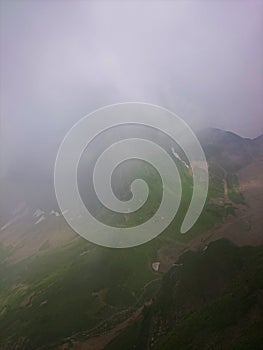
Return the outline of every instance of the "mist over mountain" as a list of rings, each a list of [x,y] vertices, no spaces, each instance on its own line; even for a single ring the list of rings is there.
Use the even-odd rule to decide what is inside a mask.
[[[80,2],[74,3],[52,2],[3,1],[1,3],[0,68],[1,72],[0,101],[1,135],[0,140],[1,174],[5,174],[7,169],[38,157],[42,159],[54,152],[53,144],[57,147],[67,131],[82,117],[105,105],[129,101],[153,103],[167,108],[180,116],[195,130],[210,127],[230,130],[245,137],[256,137],[263,132],[262,125],[262,73],[263,69],[262,48],[262,3],[258,1],[225,2],[215,1],[209,5],[207,1],[191,2],[178,1],[172,2]]]
[[[254,160],[262,161],[262,153],[263,135],[261,135],[256,138],[252,139],[248,138],[244,138],[232,132],[220,130],[221,129],[207,129],[209,130],[204,130],[198,134],[200,141],[204,148],[205,153],[208,160],[212,160],[216,153],[217,161],[228,171],[236,171],[243,167],[247,166],[249,164]]]
[[[1,196],[5,201],[1,201],[2,205],[1,215],[10,215],[10,211],[15,210],[16,204],[24,201],[30,206],[35,208],[40,207],[48,209],[57,208],[54,190],[54,181],[53,177],[56,154],[58,147],[57,143],[49,144],[49,149],[53,152],[47,152],[44,157],[36,154],[34,158],[26,161],[22,158],[14,165],[8,169],[6,175],[1,179]],[[262,160],[263,136],[261,135],[254,139],[244,138],[234,133],[213,128],[209,128],[198,132],[197,135],[205,152],[208,162],[215,160],[219,164],[227,171],[236,171],[248,165],[255,159]],[[91,145],[84,160],[83,171],[85,173],[85,168],[89,167],[89,162],[93,162],[105,148],[112,143],[127,137],[140,137],[153,140],[158,143],[163,147],[167,149],[174,145],[165,135],[150,128],[135,127],[129,128],[126,127],[115,129],[108,134],[103,136]],[[178,150],[182,157],[187,161],[182,151]]]
[[[263,308],[263,117],[263,1],[248,1],[18,1],[0,0],[0,330],[0,350],[262,350]],[[85,149],[78,162],[77,179],[80,198],[98,225],[94,228],[85,219],[85,209],[73,210],[74,194],[67,195],[67,207],[59,209],[54,186],[54,167],[59,147],[65,136],[85,116],[93,117],[90,130],[100,130],[101,120],[92,113],[98,109],[126,102],[136,102],[166,109],[192,130],[200,142],[207,160],[208,172],[202,155],[189,162],[199,145],[185,151],[178,145],[183,139],[187,147],[194,138],[190,131],[183,134],[171,124],[171,134],[178,135],[178,144],[159,129],[132,124],[111,127],[97,135]],[[108,181],[106,169],[100,167],[98,188],[93,185],[93,171],[96,162],[103,152],[115,142],[135,137],[152,141],[157,145],[149,153],[167,182],[152,165],[140,159],[125,160],[117,165]],[[143,189],[137,197],[141,207],[130,213],[129,202],[123,203],[124,211],[110,210],[112,202],[129,201],[133,193],[132,185],[137,178],[148,184],[148,197],[142,202]],[[113,231],[123,234],[135,231],[139,238],[156,237],[141,245],[117,249],[126,238],[106,236]],[[186,233],[180,233],[189,213],[198,218]],[[104,198],[111,198],[106,208],[96,194],[110,185]],[[170,156],[170,171],[163,169],[165,154],[159,151],[158,144]],[[95,238],[90,241],[75,232],[72,223],[82,223],[82,236]],[[162,199],[168,197],[172,200],[161,215]],[[76,150],[71,148],[64,159],[68,165]],[[60,176],[62,185],[66,176],[77,169],[69,168]],[[202,201],[202,207],[192,206],[193,198]],[[140,144],[133,143],[127,151],[136,151]],[[95,244],[102,236],[108,245]],[[166,216],[176,213],[166,226]],[[114,162],[117,156],[111,155],[105,161]],[[72,187],[60,191],[67,194]]]
[[[219,333],[221,349],[230,349],[234,343],[241,347],[252,343],[255,349],[260,349],[262,313],[261,293],[262,285],[260,257],[263,243],[262,228],[263,175],[262,148],[262,136],[253,139],[243,138],[231,132],[215,129],[205,129],[198,135],[207,157],[210,178],[208,196],[204,211],[192,229],[184,235],[179,234],[179,228],[192,194],[192,179],[185,153],[171,140],[161,133],[151,129],[134,128],[131,134],[153,140],[162,146],[175,161],[181,176],[184,194],[180,208],[173,223],[159,237],[145,245],[127,250],[113,250],[97,246],[79,237],[66,223],[56,203],[53,185],[51,166],[48,177],[37,165],[31,173],[22,168],[2,182],[1,194],[0,243],[0,276],[2,283],[0,287],[0,347],[4,350],[19,348],[24,350],[77,348],[81,346],[94,349],[172,349],[176,347],[194,349],[198,346],[210,349],[214,346],[214,335]],[[97,158],[107,145],[123,137],[128,137],[131,131],[124,128],[121,133],[114,131],[101,135],[87,151],[80,163],[79,189],[98,220],[122,227],[138,224],[153,214],[157,207],[161,187],[154,172],[143,163],[134,163],[121,167],[114,173],[113,180],[116,195],[123,199],[127,197],[127,184],[134,178],[144,178],[149,185],[151,196],[140,212],[128,216],[118,215],[106,210],[94,200],[88,186],[91,182],[92,169]],[[252,249],[235,247],[245,245],[259,246]],[[225,338],[235,328],[235,337]],[[229,317],[225,317],[225,308],[231,310]],[[233,243],[220,243],[220,239],[229,240]],[[202,336],[202,329],[206,329],[206,335]],[[244,310],[240,305],[248,305]],[[68,318],[69,308],[72,314]],[[45,326],[45,334],[41,331]]]

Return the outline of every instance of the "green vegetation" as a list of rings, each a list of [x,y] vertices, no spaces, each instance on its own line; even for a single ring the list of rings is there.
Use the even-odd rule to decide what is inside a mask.
[[[140,337],[140,334],[142,325],[142,321],[141,319],[138,321],[136,321],[130,326],[125,329],[116,340],[112,341],[106,348],[108,350],[124,350],[122,349],[128,350],[132,350],[135,348],[134,341],[135,339]]]
[[[181,266],[172,268],[168,274],[164,276],[162,287],[155,302],[149,307],[145,307],[143,320],[127,329],[124,334],[128,336],[134,330],[134,338],[130,337],[131,344],[126,349],[145,349],[150,348],[156,350],[189,349],[216,349],[221,350],[240,349],[249,349],[258,350],[262,348],[263,336],[262,332],[263,322],[263,297],[262,293],[263,287],[263,247],[245,247],[239,248],[227,241],[221,240],[210,244],[206,251],[197,253],[187,252],[180,259]],[[122,334],[110,344],[106,349],[122,350],[125,338]]]
[[[27,335],[26,341],[19,345],[21,349],[34,349],[41,345],[52,343],[69,335],[92,328],[101,322],[124,310],[136,308],[144,301],[144,294],[148,291],[145,285],[150,281],[156,279],[156,276],[149,267],[154,255],[153,247],[149,246],[140,247],[127,250],[113,250],[94,246],[81,239],[77,239],[72,244],[42,256],[33,258],[12,266],[7,266],[1,270],[0,305],[0,319],[1,323],[0,334],[0,349],[9,349],[11,344],[17,344],[20,339]],[[106,328],[110,328],[115,324],[113,319],[113,324],[109,323]],[[35,320],[29,324],[28,320]]]
[[[22,350],[32,350],[41,346],[41,349],[56,349],[67,337],[67,342],[77,339],[83,339],[109,330],[127,318],[136,309],[155,296],[160,286],[160,275],[152,272],[151,263],[156,260],[158,249],[164,246],[175,246],[187,241],[211,227],[216,223],[222,222],[227,215],[234,214],[234,207],[230,204],[222,204],[211,203],[209,199],[221,197],[224,191],[223,182],[224,173],[218,167],[214,167],[208,198],[205,209],[195,225],[187,234],[183,235],[179,231],[192,195],[192,179],[187,169],[180,161],[176,161],[181,177],[183,194],[181,204],[175,219],[159,237],[141,246],[129,249],[108,249],[96,246],[80,238],[76,239],[66,246],[50,251],[48,240],[40,248],[40,254],[13,265],[6,264],[5,259],[11,252],[0,248],[0,349],[7,350],[18,348]],[[162,192],[161,179],[152,167],[142,162],[138,162],[134,169],[116,169],[114,188],[118,198],[125,198],[128,186],[134,178],[143,178],[149,185],[149,197],[143,208],[127,216],[114,213],[106,209],[102,209],[99,203],[94,204],[94,210],[98,218],[106,223],[116,226],[135,226],[151,217],[158,208]],[[139,330],[140,326],[135,324],[136,331],[128,332],[123,349],[128,349],[126,340]],[[194,269],[187,278],[192,279],[195,274]]]
[[[224,196],[224,181],[225,173],[223,169],[218,165],[210,162],[209,167],[209,183],[210,181],[209,191],[208,196],[209,194],[209,198],[223,198]]]
[[[228,173],[227,178],[228,195],[230,200],[237,204],[245,204],[245,202],[243,194],[240,192],[239,187],[238,179],[236,175],[232,173]]]

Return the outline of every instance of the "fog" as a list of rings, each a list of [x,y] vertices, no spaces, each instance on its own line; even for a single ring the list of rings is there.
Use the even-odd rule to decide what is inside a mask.
[[[195,130],[210,127],[216,127],[232,131],[247,137],[255,137],[263,132],[262,122],[263,102],[263,3],[259,1],[154,1],[129,2],[53,1],[1,1],[1,115],[1,175],[7,175],[18,169],[29,172],[44,171],[53,164],[58,146],[67,130],[82,117],[97,108],[109,104],[128,101],[141,101],[157,104],[168,108],[180,116]]]

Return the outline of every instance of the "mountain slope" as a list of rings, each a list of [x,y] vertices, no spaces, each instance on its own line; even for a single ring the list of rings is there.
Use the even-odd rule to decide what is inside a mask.
[[[209,128],[211,129],[206,129],[200,132],[198,136],[203,147],[208,161],[215,162],[221,166],[228,172],[235,172],[251,163],[254,160],[263,160],[263,135],[260,136],[254,139],[243,138],[240,136],[231,132],[218,129],[214,128]]]
[[[109,342],[109,333],[113,338],[124,323],[140,313],[142,306],[154,297],[160,285],[160,280],[163,272],[167,272],[180,255],[189,249],[198,250],[206,249],[207,243],[222,237],[227,237],[239,244],[262,244],[260,201],[262,201],[261,162],[259,157],[252,157],[247,150],[248,144],[256,147],[255,155],[260,153],[261,138],[247,141],[236,135],[221,131],[211,131],[216,135],[214,144],[217,148],[217,152],[211,152],[213,138],[207,138],[203,144],[208,156],[210,176],[209,195],[203,212],[196,224],[186,235],[180,235],[179,228],[188,206],[192,191],[192,181],[184,153],[169,141],[165,140],[159,135],[158,140],[167,150],[178,166],[181,176],[184,196],[175,220],[162,235],[142,246],[127,250],[112,250],[96,246],[75,235],[69,227],[52,201],[43,200],[42,193],[46,187],[37,193],[34,186],[33,198],[1,218],[0,245],[0,348],[8,350],[15,349],[27,350],[44,349],[86,348],[91,345],[92,350],[102,349],[101,337],[105,337],[103,345]],[[153,171],[139,163],[133,169],[129,167],[117,169],[115,176],[114,190],[121,199],[129,197],[129,184],[133,178],[143,177],[149,185],[151,195],[139,218],[134,214],[124,216],[107,211],[93,201],[94,212],[110,223],[117,225],[134,225],[148,218],[155,211],[161,189]],[[142,330],[138,316],[130,334],[132,339]],[[87,183],[87,168],[84,161],[83,174],[84,194]],[[30,190],[30,179],[23,179],[23,193]],[[227,166],[237,158],[238,172]],[[245,155],[246,162],[241,162],[240,149]],[[230,151],[226,151],[227,137]],[[225,155],[228,160],[225,164]]]
[[[145,308],[142,319],[138,325],[137,335],[126,349],[154,350],[217,349],[250,349],[257,350],[261,349],[263,338],[262,330],[263,320],[263,247],[247,247],[239,248],[227,241],[221,240],[210,244],[204,252],[188,252],[179,258],[178,265],[174,267],[164,276],[161,289],[152,305]],[[122,345],[125,340],[125,333],[105,348],[109,350],[115,350],[122,349]]]

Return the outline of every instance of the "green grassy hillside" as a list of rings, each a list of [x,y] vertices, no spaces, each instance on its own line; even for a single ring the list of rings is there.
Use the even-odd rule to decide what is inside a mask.
[[[179,229],[190,201],[192,190],[192,180],[185,167],[178,160],[178,166],[181,173],[184,194],[180,209],[174,221],[158,238],[141,246],[130,249],[108,249],[93,245],[83,239],[77,238],[65,246],[51,251],[41,246],[39,254],[14,264],[8,264],[4,258],[7,253],[6,249],[0,252],[1,256],[0,265],[0,348],[4,350],[17,348],[29,350],[62,343],[64,338],[84,339],[88,336],[99,334],[103,331],[111,329],[115,325],[129,316],[132,312],[155,294],[159,286],[160,275],[154,273],[151,267],[151,263],[156,260],[158,249],[165,245],[175,245],[180,241],[186,241],[195,235],[222,220],[227,214],[226,207],[207,203],[206,209],[193,229],[186,235],[180,235]],[[125,175],[116,173],[117,182],[121,185],[118,194],[121,198],[125,193],[128,181],[137,176],[145,179],[149,185],[150,195],[143,209],[129,216],[128,220],[124,220],[123,216],[96,209],[101,219],[111,224],[117,225],[136,225],[154,214],[161,196],[161,189],[160,180],[155,170],[145,165],[141,164]],[[12,248],[8,253],[12,255]]]
[[[125,343],[125,349],[152,349],[157,350],[190,349],[216,349],[220,350],[241,349],[262,350],[263,336],[263,247],[245,247],[239,248],[224,240],[220,240],[210,244],[206,251],[194,253],[189,251],[183,255],[178,262],[179,266],[175,266],[163,277],[161,290],[150,307],[145,307],[143,319],[139,321],[108,346],[107,350],[113,350],[123,349]],[[129,338],[129,344],[127,347],[127,339],[130,333],[134,336]]]
[[[60,344],[66,343],[71,344],[72,340],[81,340],[110,330],[116,325],[127,318],[137,309],[156,295],[159,289],[161,275],[154,272],[151,265],[158,257],[158,253],[162,247],[182,247],[182,252],[186,249],[188,241],[210,228],[217,223],[223,222],[226,216],[235,214],[234,205],[225,193],[228,172],[224,169],[223,165],[216,162],[213,155],[209,160],[210,180],[208,198],[203,212],[194,226],[187,234],[182,235],[179,230],[189,204],[192,193],[192,179],[185,165],[175,158],[181,176],[183,192],[181,205],[175,219],[160,236],[144,245],[130,249],[108,249],[96,246],[78,237],[65,245],[49,251],[48,241],[42,245],[37,253],[19,262],[10,264],[8,258],[16,254],[17,247],[0,247],[0,349],[6,350],[19,349],[23,350],[44,349],[57,349]],[[149,185],[150,195],[144,207],[128,217],[102,208],[99,202],[92,201],[93,212],[100,220],[115,226],[132,226],[137,225],[151,217],[157,209],[162,193],[161,182],[155,170],[139,160],[134,167],[116,169],[113,186],[117,196],[122,199],[126,199],[128,185],[135,178],[143,178]],[[201,265],[197,276],[195,256],[190,254],[188,258],[190,266],[187,278],[194,283],[203,283],[195,277],[206,273],[206,264]],[[239,196],[238,183],[234,181],[228,184],[233,198]],[[158,307],[161,311],[166,304],[173,296],[168,293]],[[65,222],[61,218],[60,233],[67,229]],[[146,327],[135,324],[136,332],[141,332]],[[176,343],[182,341],[174,338],[173,329],[168,329]],[[47,229],[53,222],[46,220]],[[166,147],[172,156],[170,145]],[[146,314],[145,320],[151,320]],[[189,289],[197,287],[189,285]],[[207,296],[199,296],[201,300]],[[181,322],[180,327],[186,329]],[[184,298],[179,302],[184,304]],[[191,322],[187,318],[184,322]],[[32,230],[36,230],[34,224]],[[186,294],[184,290],[182,297]],[[184,159],[183,154],[179,155]]]

